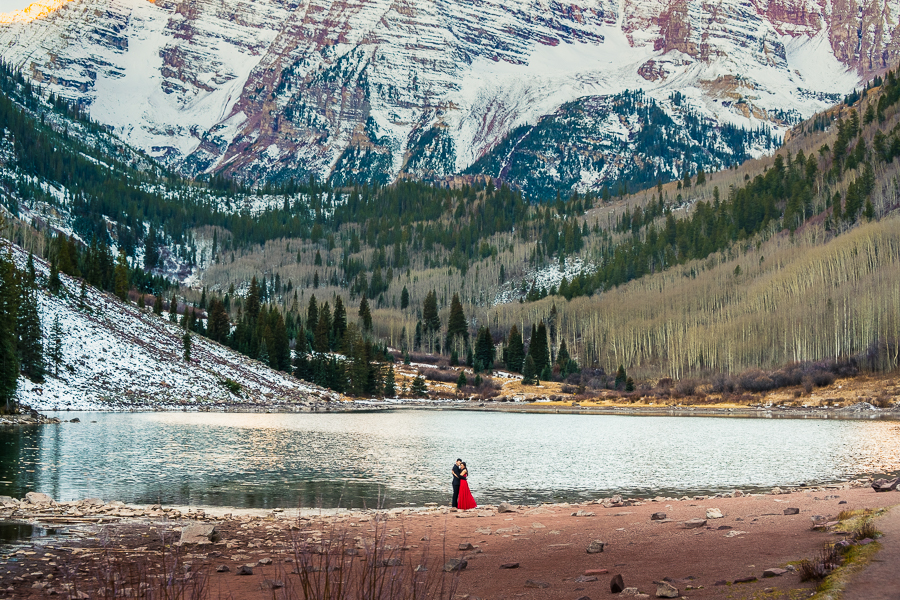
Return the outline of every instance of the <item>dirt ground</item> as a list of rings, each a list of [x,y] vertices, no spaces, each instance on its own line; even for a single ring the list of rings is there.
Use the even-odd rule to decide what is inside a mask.
[[[683,598],[806,598],[815,585],[802,582],[794,570],[772,578],[762,576],[769,567],[791,569],[799,559],[815,557],[826,543],[846,536],[831,529],[813,531],[813,521],[832,521],[841,511],[886,507],[900,502],[900,492],[876,493],[871,488],[842,485],[804,489],[781,495],[644,500],[567,505],[515,507],[515,512],[499,512],[495,506],[455,513],[445,507],[300,516],[299,511],[196,514],[194,520],[149,518],[140,514],[111,523],[89,523],[70,527],[68,536],[35,539],[13,546],[0,546],[0,599],[158,597],[165,587],[169,597],[254,599],[301,598],[312,588],[323,588],[329,570],[334,580],[387,584],[393,580],[398,590],[385,589],[381,597],[407,597],[400,589],[415,578],[438,597],[458,599],[611,598],[610,579],[620,573],[626,585],[656,598],[656,581],[668,580]],[[179,546],[182,527],[197,522],[216,526],[214,542]],[[453,557],[467,560],[465,570],[445,574],[442,567]],[[603,552],[586,552],[594,540],[604,542]],[[707,521],[694,529],[684,525],[693,518]],[[707,518],[707,509],[720,510],[722,518]],[[785,509],[799,509],[797,514],[785,514]],[[238,574],[245,565],[252,574]]]

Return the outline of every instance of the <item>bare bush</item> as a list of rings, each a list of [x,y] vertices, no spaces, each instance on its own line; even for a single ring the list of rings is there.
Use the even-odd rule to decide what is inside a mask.
[[[686,378],[678,381],[675,385],[675,391],[679,394],[685,396],[693,396],[696,394],[699,383],[696,379],[690,378]]]
[[[456,383],[459,376],[458,372],[454,370],[445,370],[429,368],[430,369],[419,369],[418,374],[429,380],[446,383]]]

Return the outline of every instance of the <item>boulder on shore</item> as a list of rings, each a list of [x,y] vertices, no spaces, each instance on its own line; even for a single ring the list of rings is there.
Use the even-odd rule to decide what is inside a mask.
[[[53,499],[49,495],[42,493],[32,492],[28,492],[25,496],[25,502],[32,504],[48,504],[53,503]]]

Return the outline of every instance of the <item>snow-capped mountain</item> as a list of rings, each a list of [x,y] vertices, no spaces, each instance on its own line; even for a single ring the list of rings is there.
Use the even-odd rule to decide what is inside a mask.
[[[4,58],[41,84],[89,106],[90,115],[132,144],[189,174],[223,170],[246,179],[304,177],[389,180],[405,172],[415,176],[441,176],[466,171],[516,129],[536,123],[576,99],[592,97],[602,104],[623,91],[640,89],[679,123],[671,97],[676,90],[692,111],[711,122],[755,129],[767,123],[777,135],[795,121],[829,105],[898,58],[900,0],[861,4],[855,0],[724,0],[714,3],[697,0],[504,0],[74,0],[53,2],[0,16],[0,46]],[[616,178],[615,169],[581,178],[583,188]],[[676,160],[666,168],[673,174],[691,167]],[[624,129],[632,115],[623,114],[610,128]]]

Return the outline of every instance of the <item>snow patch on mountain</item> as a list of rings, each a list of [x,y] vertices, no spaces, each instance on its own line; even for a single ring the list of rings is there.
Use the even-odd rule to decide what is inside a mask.
[[[558,288],[564,278],[570,282],[581,273],[590,274],[596,272],[596,265],[577,257],[573,258],[567,257],[562,266],[557,262],[527,271],[521,279],[508,281],[501,285],[493,301],[493,305],[522,301],[533,286],[538,293],[542,290],[549,292],[551,288]]]

